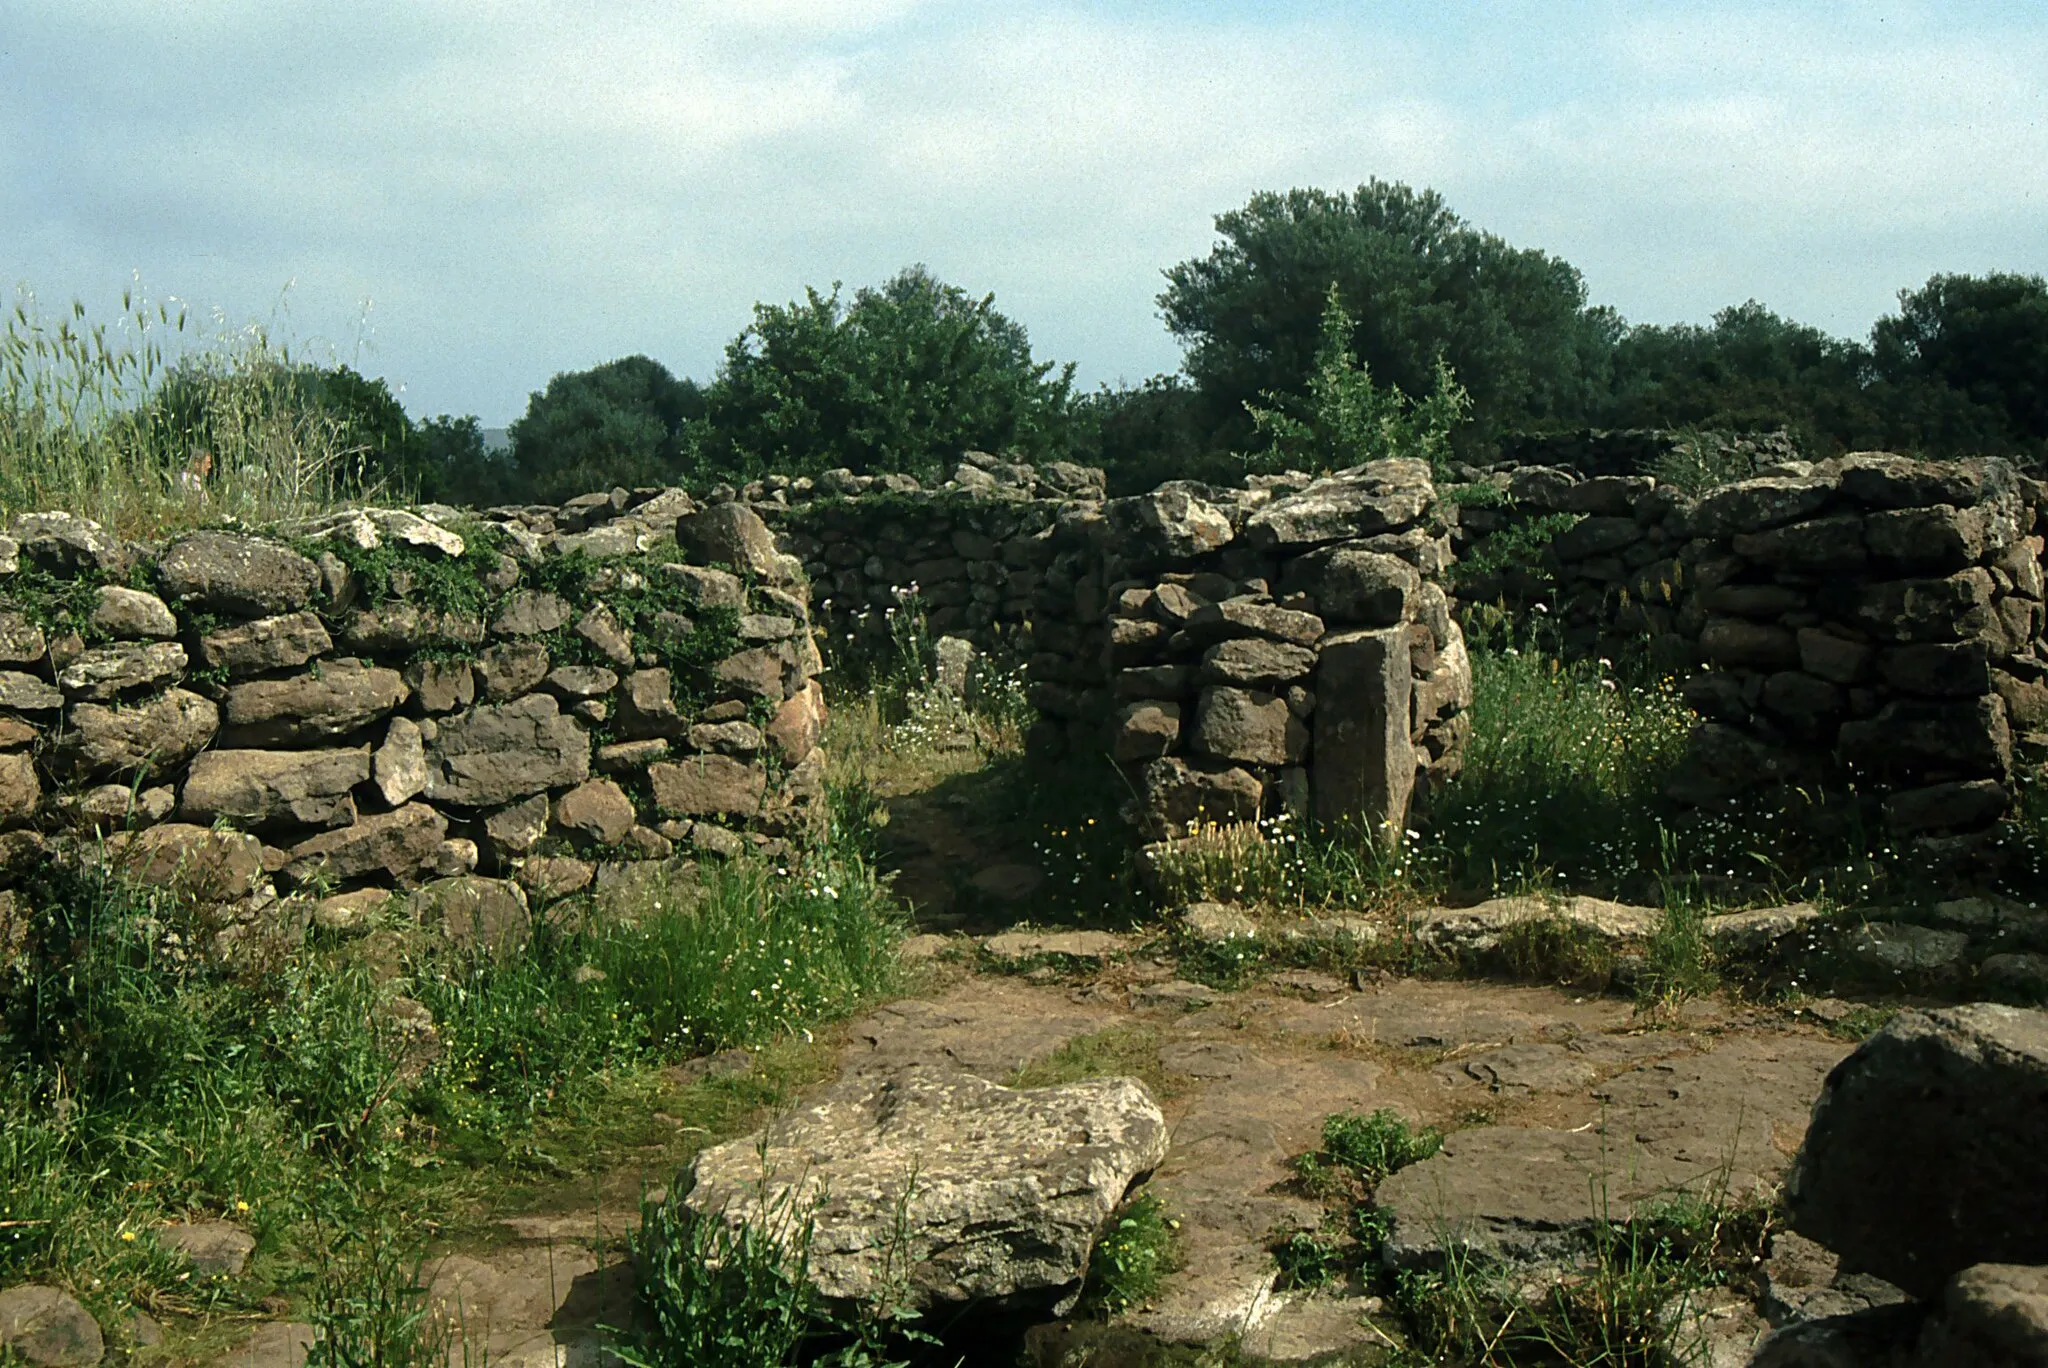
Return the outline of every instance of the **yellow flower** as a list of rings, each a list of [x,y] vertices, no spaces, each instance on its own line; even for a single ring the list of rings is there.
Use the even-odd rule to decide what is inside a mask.
[[[235,1204],[236,1210],[242,1212],[250,1211],[250,1204],[245,1200],[238,1199]]]
[[[132,1242],[137,1238],[135,1232],[131,1230],[124,1230],[120,1232],[120,1239],[124,1242]]]

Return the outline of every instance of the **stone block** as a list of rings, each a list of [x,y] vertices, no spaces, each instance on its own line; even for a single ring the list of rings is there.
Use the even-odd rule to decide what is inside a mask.
[[[466,807],[495,807],[545,790],[579,784],[589,776],[590,740],[574,720],[561,714],[554,697],[536,692],[502,704],[482,705],[440,723],[438,734],[429,751],[428,799]]]
[[[1271,694],[1212,684],[1202,690],[1197,707],[1192,748],[1222,760],[1279,767],[1300,762],[1308,748],[1308,731],[1289,709],[1284,699]]]
[[[1412,666],[1404,629],[1340,632],[1323,640],[1315,678],[1316,708],[1313,731],[1312,800],[1317,822],[1355,825],[1384,839],[1398,839],[1404,829],[1418,761],[1410,738]]]
[[[188,770],[179,805],[183,820],[206,826],[226,819],[247,830],[262,832],[299,827],[348,826],[357,816],[352,790],[371,777],[370,748],[366,747],[289,751],[211,749],[196,756]]]

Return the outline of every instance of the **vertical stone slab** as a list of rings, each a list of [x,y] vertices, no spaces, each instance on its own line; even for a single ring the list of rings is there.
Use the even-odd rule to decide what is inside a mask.
[[[1314,817],[1324,824],[1351,823],[1388,836],[1404,830],[1416,773],[1416,757],[1410,737],[1412,670],[1405,626],[1339,633],[1322,639],[1316,673],[1316,701],[1311,758],[1311,788]]]

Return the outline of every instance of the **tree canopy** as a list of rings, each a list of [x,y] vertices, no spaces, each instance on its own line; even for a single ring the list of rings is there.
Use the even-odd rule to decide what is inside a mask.
[[[1574,266],[1540,251],[1518,248],[1459,219],[1435,192],[1374,179],[1350,194],[1304,189],[1261,194],[1215,220],[1221,240],[1208,255],[1171,267],[1159,301],[1167,326],[1187,347],[1184,369],[1208,402],[1214,422],[1241,426],[1245,406],[1268,394],[1302,393],[1316,365],[1325,295],[1334,284],[1354,323],[1349,348],[1373,375],[1415,400],[1430,394],[1441,357],[1469,391],[1476,435],[1581,415],[1604,384],[1605,361],[1620,325],[1611,311],[1587,307],[1585,283]]]
[[[498,501],[560,502],[576,495],[619,485],[634,487],[672,483],[683,477],[690,421],[703,413],[704,395],[694,381],[676,378],[664,365],[643,355],[633,355],[585,370],[556,374],[543,391],[531,394],[525,415],[510,426],[507,486]]]
[[[1068,423],[1072,368],[1033,360],[1025,328],[995,310],[992,294],[977,298],[914,265],[878,288],[863,288],[844,304],[837,284],[828,295],[808,288],[803,299],[784,305],[757,304],[751,325],[728,346],[717,380],[710,388],[697,456],[700,471],[720,478],[747,478],[768,470],[797,476],[845,466],[858,473],[903,472],[931,478],[968,449],[1017,450],[1028,458],[1059,453]]]

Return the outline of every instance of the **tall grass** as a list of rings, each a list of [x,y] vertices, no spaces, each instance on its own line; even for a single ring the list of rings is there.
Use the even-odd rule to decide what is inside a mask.
[[[20,291],[0,333],[0,517],[46,509],[80,513],[124,534],[139,535],[201,523],[286,521],[319,511],[342,499],[376,494],[362,447],[339,416],[307,401],[291,354],[258,325],[235,331],[217,320],[203,333],[181,304],[149,301],[131,289],[122,294],[120,315],[111,322],[93,321],[79,302],[57,317],[46,316],[31,293]]]
[[[498,958],[453,948],[422,928],[401,929],[396,976],[337,941],[225,957],[214,953],[207,917],[166,890],[137,888],[99,869],[49,874],[32,888],[27,960],[0,985],[0,1283],[46,1278],[95,1294],[111,1314],[129,1303],[175,1313],[252,1306],[278,1280],[320,1292],[309,1312],[337,1317],[336,1335],[403,1334],[414,1308],[390,1271],[417,1256],[429,1220],[445,1215],[434,1193],[466,1171],[519,1160],[521,1138],[557,1116],[599,1124],[616,1088],[666,1062],[733,1045],[760,1045],[850,1012],[890,986],[900,923],[895,904],[861,861],[827,848],[780,868],[744,860],[670,883],[614,918],[541,916],[526,950]],[[157,1223],[186,1214],[225,1215],[259,1235],[259,1267],[235,1283],[200,1286],[152,1240]],[[438,1048],[422,1052],[393,1000],[400,993],[428,1006]],[[387,1249],[330,1233],[342,1211],[351,1223],[388,1232]]]

